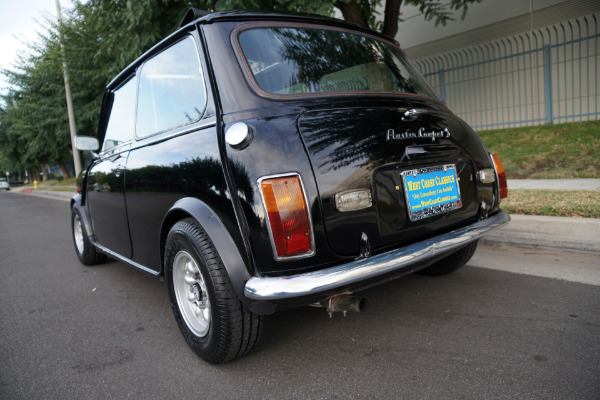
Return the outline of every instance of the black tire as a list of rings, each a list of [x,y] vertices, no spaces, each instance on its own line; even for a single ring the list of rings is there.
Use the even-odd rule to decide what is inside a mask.
[[[226,362],[246,354],[256,346],[261,335],[263,323],[262,317],[252,313],[243,306],[233,289],[221,259],[208,235],[194,219],[189,218],[178,222],[172,227],[167,238],[165,252],[165,273],[171,306],[175,319],[186,342],[199,357],[208,362],[216,364]]]
[[[73,241],[76,253],[81,263],[89,266],[98,264],[104,262],[106,258],[105,254],[99,252],[91,243],[89,239],[89,235],[83,223],[79,211],[74,207],[72,207],[71,224]]]
[[[472,257],[478,245],[478,241],[475,241],[431,265],[419,271],[420,274],[432,276],[438,276],[450,273],[464,266]]]

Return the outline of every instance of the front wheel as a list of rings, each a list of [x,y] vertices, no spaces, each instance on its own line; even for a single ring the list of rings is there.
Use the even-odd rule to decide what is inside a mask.
[[[461,248],[457,251],[418,272],[424,275],[438,276],[450,273],[464,266],[472,257],[478,245],[478,241],[475,241]]]
[[[204,229],[192,218],[180,221],[173,226],[168,235],[165,252],[165,270],[171,307],[180,330],[186,342],[199,357],[210,363],[222,363],[243,355],[252,350],[257,343],[262,330],[262,317],[253,314],[243,306],[234,291],[221,259]]]
[[[76,253],[81,263],[85,265],[93,265],[98,264],[104,261],[106,257],[103,253],[98,252],[89,239],[89,235],[82,221],[79,211],[74,207],[72,208],[71,223],[73,240]]]

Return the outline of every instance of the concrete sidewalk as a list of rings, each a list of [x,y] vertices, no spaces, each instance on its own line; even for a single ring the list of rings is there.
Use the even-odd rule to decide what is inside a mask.
[[[584,179],[508,179],[507,182],[509,191],[512,189],[529,189],[542,190],[546,189],[551,190],[600,190],[600,179],[586,178]]]

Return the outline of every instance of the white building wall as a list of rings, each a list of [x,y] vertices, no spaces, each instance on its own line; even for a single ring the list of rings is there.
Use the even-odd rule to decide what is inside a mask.
[[[417,65],[444,99],[450,108],[475,128],[484,129],[598,119],[600,115],[599,99],[600,21],[600,1],[576,0],[565,1],[537,0],[526,2],[486,0],[469,10],[469,15],[477,19],[484,6],[488,5],[490,25],[476,25],[480,22],[465,22],[465,31],[444,37],[440,32],[412,32],[413,39],[402,34],[411,27],[405,23],[419,19],[413,18],[400,24],[399,38],[416,45],[405,49],[413,59],[417,57]],[[458,32],[455,27],[443,27],[443,32]],[[523,4],[529,5],[530,13],[516,15],[524,10]],[[583,15],[578,13],[590,9],[599,11]],[[509,10],[496,8],[501,3]],[[508,19],[496,20],[512,14]],[[575,13],[576,17],[564,18]],[[522,29],[524,25],[535,27]],[[521,29],[507,34],[512,29]],[[421,57],[415,56],[432,53]]]
[[[460,12],[455,14],[455,21],[450,21],[445,26],[439,25],[435,27],[434,21],[424,21],[423,15],[419,14],[416,8],[407,6],[402,8],[404,21],[399,24],[399,29],[396,39],[410,56],[414,59],[418,59],[447,51],[465,47],[540,28],[573,18],[600,11],[600,0],[484,0],[480,3],[470,5],[465,19],[461,20]]]
[[[445,26],[439,25],[435,28],[434,21],[424,21],[424,17],[415,6],[402,6],[401,11],[403,20],[399,26],[399,31],[396,38],[403,48],[407,49],[427,43],[489,26],[499,22],[513,19],[517,17],[526,16],[532,24],[533,13],[554,5],[565,2],[565,0],[483,0],[482,2],[469,5],[468,11],[463,21],[460,11],[454,14],[454,21],[449,21]],[[477,42],[478,38],[473,33],[472,41]],[[534,28],[530,25],[529,29]]]

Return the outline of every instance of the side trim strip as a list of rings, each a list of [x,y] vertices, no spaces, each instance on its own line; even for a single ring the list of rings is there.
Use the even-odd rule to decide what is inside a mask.
[[[208,128],[211,127],[216,126],[216,122],[211,119],[205,122],[202,120],[198,121],[192,125],[186,125],[183,127],[178,128],[166,135],[165,132],[159,133],[140,139],[136,139],[136,143],[132,146],[130,150],[134,150],[143,147],[152,145],[161,142],[166,141],[172,138]]]
[[[382,254],[325,269],[297,275],[278,277],[251,277],[245,285],[245,295],[249,298],[255,300],[280,300],[317,294],[350,285],[391,272],[409,268],[414,264],[428,259],[435,256],[461,247],[480,238],[485,234],[506,224],[511,220],[509,216],[504,210],[488,218],[433,238]]]
[[[138,263],[119,254],[112,251],[96,242],[93,242],[93,245],[100,251],[127,264],[139,269],[150,274],[154,276],[158,276],[159,272],[146,267]]]

